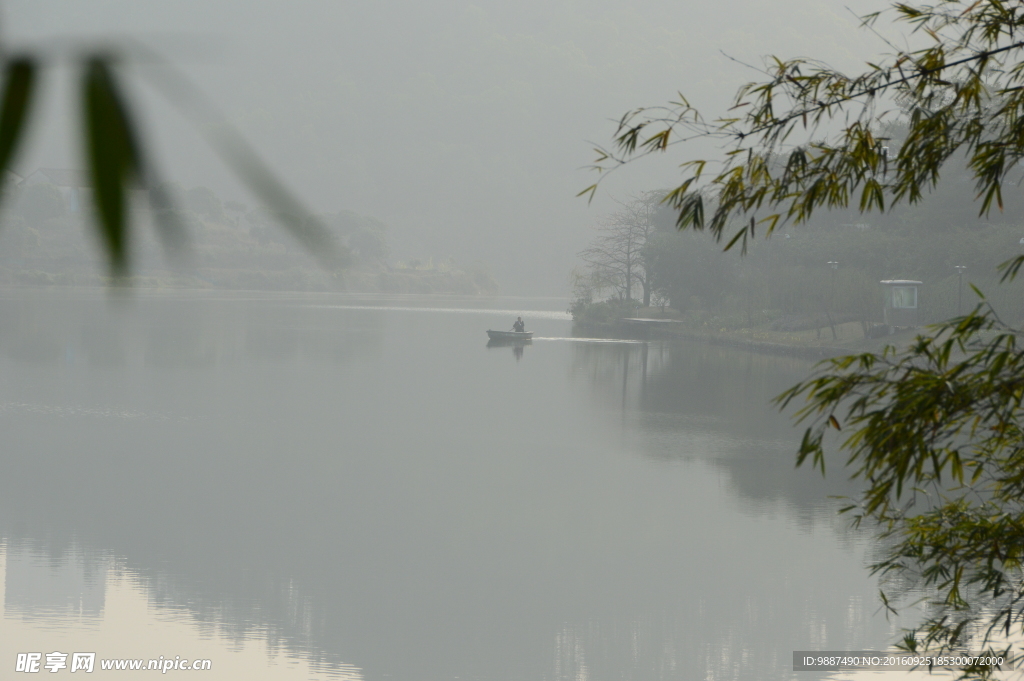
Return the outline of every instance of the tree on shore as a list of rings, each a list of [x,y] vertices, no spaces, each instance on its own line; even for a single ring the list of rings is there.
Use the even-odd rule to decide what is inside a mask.
[[[713,138],[726,145],[721,159],[683,158],[684,178],[665,198],[676,214],[678,228],[709,229],[728,249],[785,224],[807,222],[816,211],[851,207],[866,213],[924,201],[946,167],[959,163],[973,180],[979,214],[1002,210],[1004,189],[1019,190],[1024,140],[1024,3],[999,0],[939,0],[930,6],[897,1],[889,12],[865,16],[866,27],[889,15],[929,41],[921,50],[894,50],[852,76],[810,59],[769,59],[762,80],[740,87],[733,106],[724,117],[708,121],[684,99],[666,107],[633,110],[621,119],[612,149],[598,149],[597,169],[604,172],[648,154],[685,149],[688,139]],[[797,463],[810,462],[824,470],[828,450],[846,451],[849,469],[866,487],[846,510],[882,533],[887,549],[873,568],[886,577],[925,588],[931,596],[929,615],[903,637],[903,647],[940,653],[1008,649],[1024,632],[1024,359],[1020,332],[982,301],[971,313],[929,330],[908,347],[829,360],[815,374],[778,397],[781,407],[802,403],[796,418],[808,422]],[[989,678],[994,667],[980,663],[959,667],[964,678]],[[1024,263],[1021,254],[1001,265],[1004,278],[1013,278]],[[887,133],[895,124],[902,130],[899,149]]]
[[[601,287],[614,289],[622,300],[633,300],[634,282],[640,286],[643,306],[648,308],[651,299],[654,269],[654,255],[650,247],[650,243],[656,231],[655,218],[661,202],[661,195],[656,192],[648,192],[620,205],[621,209],[600,219],[598,223],[599,235],[588,248],[579,253],[579,257],[588,266],[592,280],[598,282]]]

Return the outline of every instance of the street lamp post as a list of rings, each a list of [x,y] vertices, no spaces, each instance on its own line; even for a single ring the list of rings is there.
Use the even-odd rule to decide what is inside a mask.
[[[829,307],[831,311],[834,304],[834,297],[835,279],[836,271],[838,267],[838,261],[828,261],[827,264],[831,267],[832,273],[831,279],[830,300]]]
[[[962,277],[963,273],[966,269],[966,266],[958,265],[954,266],[958,273],[958,304],[957,313],[959,317],[962,313]]]
[[[833,260],[826,263],[831,267],[832,273],[831,278],[830,297],[828,309],[828,319],[832,332],[833,340],[837,340],[837,336],[836,332],[834,319],[832,315],[834,306],[834,300],[835,278],[839,262]]]

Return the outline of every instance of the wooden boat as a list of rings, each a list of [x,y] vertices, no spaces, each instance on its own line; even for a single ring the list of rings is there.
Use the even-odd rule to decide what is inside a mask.
[[[487,334],[491,340],[502,341],[524,341],[532,339],[533,332],[496,331],[492,330],[487,330]]]

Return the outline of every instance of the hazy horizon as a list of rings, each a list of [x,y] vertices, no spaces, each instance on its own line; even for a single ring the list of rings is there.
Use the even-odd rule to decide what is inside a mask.
[[[118,0],[88,2],[14,0],[3,5],[4,35],[12,46],[47,44],[58,51],[79,45],[136,41],[156,51],[192,78],[315,212],[350,210],[381,219],[390,227],[392,258],[449,258],[487,263],[505,294],[567,295],[567,276],[592,234],[591,226],[619,200],[675,182],[680,154],[649,160],[611,175],[593,202],[574,196],[596,178],[584,169],[593,159],[592,143],[607,144],[614,129],[613,120],[634,106],[667,104],[681,91],[711,116],[721,112],[738,85],[757,75],[739,62],[759,64],[764,54],[816,56],[850,68],[886,48],[880,40],[856,28],[856,18],[839,2],[795,1],[782,13],[774,3],[733,1],[707,5],[685,5],[655,0],[642,2],[390,3],[310,1],[300,5],[227,1],[142,4]],[[192,128],[139,77],[130,87],[164,176],[185,186],[208,185],[224,198],[254,204]],[[44,83],[45,115],[39,118],[17,168],[82,167],[71,126],[74,89],[66,69],[58,69]],[[854,10],[861,14],[876,8],[873,3]]]

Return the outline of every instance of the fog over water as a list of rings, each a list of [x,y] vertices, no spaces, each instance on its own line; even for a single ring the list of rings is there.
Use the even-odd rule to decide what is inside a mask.
[[[84,282],[71,213],[35,219],[21,206],[16,230],[1,232],[0,351],[0,679],[23,653],[94,652],[98,659],[209,659],[208,679],[518,680],[819,679],[829,675],[792,671],[793,650],[881,650],[894,639],[900,623],[883,617],[867,566],[877,546],[836,517],[836,496],[856,492],[842,475],[793,469],[800,434],[769,400],[810,372],[812,363],[686,341],[644,341],[581,337],[567,316],[568,274],[615,202],[675,182],[681,157],[654,159],[610,176],[592,204],[574,195],[596,178],[581,171],[625,111],[685,96],[714,115],[766,54],[811,55],[851,68],[881,50],[839,0],[679,2],[648,0],[430,2],[177,0],[9,0],[0,5],[0,27],[9,45],[45,46],[61,65],[49,72],[20,171],[81,168],[71,54],[106,43],[125,54],[130,95],[163,176],[185,188],[210,187],[217,196],[218,220],[202,218],[210,264],[187,285],[274,289],[312,280],[249,216],[256,205],[173,106],[147,85],[155,51],[202,89],[286,183],[317,213],[349,211],[385,222],[389,251],[364,268],[362,281],[424,274],[396,261],[429,260],[431,277],[498,283],[500,296],[229,292],[151,287],[117,295],[98,288],[33,286]],[[520,314],[535,337],[516,346],[487,342],[486,329],[506,330]],[[745,317],[757,312],[755,279],[746,279]],[[820,289],[825,269],[801,280],[802,289]],[[124,672],[96,670],[97,678],[130,678]]]
[[[22,291],[0,298],[0,423],[5,434],[4,475],[0,477],[0,547],[5,567],[0,657],[6,667],[19,651],[95,651],[99,658],[204,657],[213,660],[215,678],[289,678],[441,679],[767,679],[790,678],[792,650],[870,649],[887,644],[894,631],[878,611],[875,582],[866,574],[866,538],[847,531],[827,496],[851,491],[841,479],[792,469],[797,434],[766,402],[809,369],[806,362],[683,343],[564,342],[571,328],[552,300],[477,299],[235,294],[144,294],[115,306],[102,293]],[[504,327],[515,311],[528,310],[535,341],[524,347],[488,347],[484,329]]]

